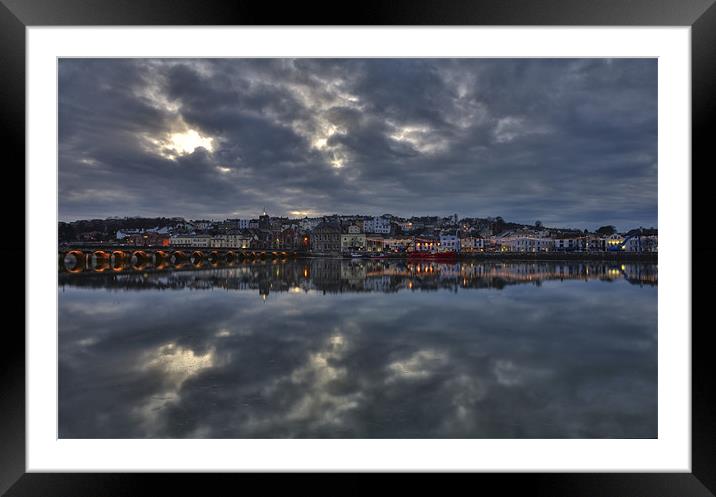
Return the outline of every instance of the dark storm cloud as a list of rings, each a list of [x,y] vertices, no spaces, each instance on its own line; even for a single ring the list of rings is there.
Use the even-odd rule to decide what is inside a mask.
[[[657,224],[657,60],[647,59],[65,59],[59,63],[60,217],[65,220],[116,215],[158,215],[217,218],[254,216],[263,206],[274,215],[349,213],[413,215],[458,213],[462,216],[502,216],[509,220],[590,227],[608,223],[624,229]]]

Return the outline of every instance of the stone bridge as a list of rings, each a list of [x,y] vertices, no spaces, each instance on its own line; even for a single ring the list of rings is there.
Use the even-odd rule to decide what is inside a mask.
[[[258,249],[236,248],[200,247],[175,247],[119,246],[105,245],[103,246],[69,246],[59,247],[58,253],[59,259],[59,268],[71,272],[81,272],[87,270],[100,271],[120,271],[130,267],[136,270],[140,270],[152,267],[159,269],[166,269],[170,267],[182,268],[190,266],[199,267],[220,265],[248,259],[266,259],[295,257],[304,253],[298,250],[286,249]]]

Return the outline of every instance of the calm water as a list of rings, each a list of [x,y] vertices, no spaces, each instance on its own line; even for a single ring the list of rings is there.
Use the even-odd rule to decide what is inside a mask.
[[[508,263],[416,264],[322,259],[275,262],[242,263],[230,268],[59,274],[59,437],[64,438],[143,438],[147,437],[276,438],[300,437],[377,438],[637,438],[657,436],[657,269],[655,265],[586,263]]]

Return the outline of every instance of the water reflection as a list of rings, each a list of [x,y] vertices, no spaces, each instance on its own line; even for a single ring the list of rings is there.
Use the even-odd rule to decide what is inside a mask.
[[[410,263],[403,261],[370,261],[321,258],[286,261],[252,261],[232,267],[165,271],[162,266],[110,275],[87,272],[77,274],[60,272],[59,281],[61,288],[67,285],[130,290],[153,289],[199,289],[220,288],[238,290],[257,290],[260,295],[266,296],[273,292],[304,292],[316,290],[326,293],[361,292],[396,292],[402,290],[431,290],[446,289],[455,291],[459,288],[500,288],[515,284],[533,284],[539,286],[542,282],[552,280],[595,280],[610,281],[621,280],[640,285],[658,285],[658,272],[656,264],[606,264],[602,262],[539,262],[523,263],[459,262],[450,264],[429,262]]]
[[[409,264],[397,261],[308,259],[285,262],[266,261],[216,269],[60,274],[59,437],[74,438],[212,437],[217,438],[331,437],[350,438],[552,438],[657,437],[657,269],[655,265],[551,262],[518,264],[506,263]]]

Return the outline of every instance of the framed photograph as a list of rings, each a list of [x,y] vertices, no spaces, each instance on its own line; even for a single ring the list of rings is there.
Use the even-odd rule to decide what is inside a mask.
[[[9,244],[4,253],[9,277],[24,282],[25,335],[9,326],[0,410],[0,491],[13,495],[134,495],[149,482],[197,492],[211,481],[277,483],[274,473],[463,473],[532,495],[589,495],[710,496],[716,492],[713,371],[702,328],[692,327],[693,304],[704,297],[692,284],[708,275],[708,264],[694,265],[714,250],[691,234],[709,209],[695,202],[693,162],[714,162],[707,129],[716,107],[716,10],[711,0],[616,3],[611,1],[365,3],[350,18],[327,15],[319,4],[289,6],[285,11],[246,3],[141,2],[136,9],[112,2],[1,1],[3,131],[13,157],[6,168],[26,185],[24,254]]]

